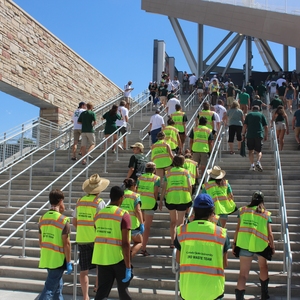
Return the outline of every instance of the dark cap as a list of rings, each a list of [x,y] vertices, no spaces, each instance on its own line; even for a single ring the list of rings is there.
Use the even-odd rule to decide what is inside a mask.
[[[252,200],[257,201],[263,201],[264,199],[264,194],[260,191],[255,191],[252,196]]]
[[[204,193],[200,194],[194,199],[194,203],[193,207],[196,208],[210,208],[214,207],[214,203],[212,199],[208,194],[202,194]]]
[[[80,102],[78,108],[80,108],[85,105],[87,104],[84,102]]]

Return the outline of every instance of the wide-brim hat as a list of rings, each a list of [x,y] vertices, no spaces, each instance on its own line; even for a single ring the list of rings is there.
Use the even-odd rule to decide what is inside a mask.
[[[92,174],[89,179],[85,180],[82,186],[83,191],[87,193],[88,194],[93,194],[95,195],[101,192],[106,189],[110,182],[110,180],[103,178],[102,178],[97,174]]]
[[[142,153],[144,149],[144,145],[142,143],[138,142],[136,142],[136,143],[130,146],[130,148],[139,148],[141,151]]]
[[[221,179],[225,177],[226,173],[224,170],[222,170],[219,166],[215,166],[211,169],[207,170],[207,172],[210,176],[211,178],[216,179]]]

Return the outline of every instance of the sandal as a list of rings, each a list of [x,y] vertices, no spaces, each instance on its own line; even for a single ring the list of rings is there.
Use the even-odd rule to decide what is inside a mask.
[[[230,151],[230,155],[232,155],[236,153],[234,151]]]
[[[144,257],[149,256],[151,255],[146,251],[148,250],[141,250],[141,253]]]
[[[82,163],[82,165],[86,165],[86,161],[83,160]]]

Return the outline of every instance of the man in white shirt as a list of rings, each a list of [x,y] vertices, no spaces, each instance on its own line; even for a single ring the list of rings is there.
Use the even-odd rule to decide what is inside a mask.
[[[157,134],[164,129],[165,125],[163,117],[160,114],[160,110],[158,109],[156,109],[156,113],[150,118],[149,130],[149,134],[151,135],[152,144],[154,144],[157,140]]]
[[[284,79],[284,75],[282,75],[279,79],[278,78],[276,82],[279,88],[281,85],[282,87],[282,83],[285,82],[286,84],[286,79]]]
[[[225,122],[224,121],[226,118],[227,111],[225,107],[223,105],[223,100],[219,99],[217,102],[217,103],[214,107],[214,111],[218,114],[220,121],[221,121]]]
[[[176,91],[179,89],[180,85],[180,83],[177,76],[175,76],[173,81],[172,82],[175,92]]]
[[[129,81],[124,87],[124,99],[126,103],[126,105],[125,105],[128,110],[130,109],[131,96],[131,92],[134,88],[131,87],[132,81]]]
[[[174,96],[173,98],[169,99],[168,103],[167,101],[166,110],[168,115],[170,116],[174,113],[176,112],[176,107],[175,109],[176,104],[179,104],[180,106],[180,101]]]
[[[119,133],[123,135],[123,146],[120,144],[118,145],[120,149],[125,150],[127,147],[127,135],[124,134],[127,132],[127,124],[129,117],[129,112],[127,108],[125,107],[126,103],[126,102],[122,100],[120,103],[120,105],[118,108],[118,113],[121,117],[121,120],[116,120],[116,124],[118,128],[122,127],[119,132]]]
[[[197,79],[197,76],[196,78],[195,73],[193,73],[189,78],[189,92],[192,93],[194,89]]]
[[[82,125],[83,124],[78,124],[78,119],[81,113],[86,110],[86,103],[84,102],[80,102],[78,108],[74,113],[72,119],[73,125],[74,123],[73,130],[73,135],[74,143],[72,149],[73,154],[71,159],[75,161],[76,160],[77,160],[76,156],[77,146],[81,135]]]
[[[273,79],[272,78],[268,85],[269,92],[270,96],[270,100],[271,98],[272,100],[277,92],[277,81],[276,81]]]

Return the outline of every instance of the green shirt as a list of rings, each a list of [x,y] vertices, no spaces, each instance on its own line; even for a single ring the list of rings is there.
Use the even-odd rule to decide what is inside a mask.
[[[87,110],[83,112],[82,112],[79,117],[78,120],[82,125],[82,132],[85,133],[94,133],[93,124],[92,124],[95,120],[96,122],[96,117],[95,113],[91,110]]]
[[[247,126],[247,133],[246,137],[249,138],[263,138],[264,136],[264,127],[267,126],[267,121],[264,115],[260,112],[251,112],[246,116],[244,124],[248,125]]]
[[[277,107],[281,105],[282,107],[283,105],[282,101],[278,98],[275,98],[271,101],[270,105],[272,108],[273,109],[279,108]]]
[[[248,105],[248,101],[250,98],[249,94],[248,94],[244,92],[243,92],[239,94],[239,100],[240,104],[247,105]]]

